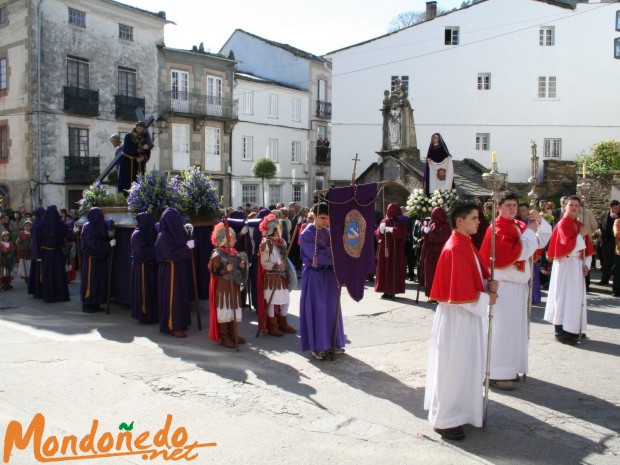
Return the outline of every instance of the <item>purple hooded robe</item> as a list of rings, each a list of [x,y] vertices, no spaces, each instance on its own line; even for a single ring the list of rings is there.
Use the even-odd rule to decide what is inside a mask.
[[[184,227],[183,219],[178,210],[169,207],[161,216],[159,233],[155,245],[158,264],[159,318],[161,333],[168,333],[174,331],[185,331],[191,323],[191,318],[189,302],[190,284],[192,280],[190,268],[191,252],[187,245],[186,231]]]
[[[37,241],[41,260],[41,275],[42,297],[44,302],[48,303],[70,301],[65,269],[65,260],[62,247],[64,243],[65,239],[72,240],[73,236],[72,232],[61,219],[56,206],[51,204],[47,209],[43,217],[38,235]]]
[[[81,247],[82,257],[80,295],[84,305],[98,306],[103,303],[107,302],[108,286],[108,272],[109,260],[112,249],[108,232],[108,228],[105,222],[103,211],[97,207],[92,207],[87,214],[87,221],[82,228],[81,237]]]
[[[137,226],[131,237],[132,258],[131,297],[131,303],[132,317],[143,323],[155,323],[159,321],[159,314],[157,284],[157,257],[155,247],[157,236],[154,217],[151,213],[145,212],[137,215]]]

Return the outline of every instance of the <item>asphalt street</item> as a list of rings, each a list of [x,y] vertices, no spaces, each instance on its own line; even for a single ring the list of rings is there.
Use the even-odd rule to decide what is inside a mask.
[[[545,304],[533,306],[530,346],[530,374],[514,391],[491,391],[487,429],[466,427],[467,439],[459,442],[444,441],[431,429],[423,404],[428,345],[435,308],[422,295],[419,304],[415,304],[415,283],[407,283],[407,292],[393,301],[383,300],[368,286],[363,300],[358,303],[341,293],[347,349],[333,361],[318,361],[301,352],[298,335],[256,337],[256,315],[246,310],[239,332],[248,340],[239,353],[217,346],[207,338],[208,302],[201,301],[202,332],[193,324],[186,340],[160,334],[158,325],[141,325],[131,319],[128,306],[112,303],[110,315],[82,313],[78,282],[70,284],[71,302],[48,305],[27,295],[23,283],[16,283],[16,290],[0,293],[0,440],[6,452],[5,434],[10,421],[19,421],[25,430],[38,412],[46,418],[42,441],[49,437],[83,436],[91,431],[93,420],[98,420],[98,435],[105,431],[119,433],[121,424],[133,422],[133,434],[159,431],[172,414],[172,431],[183,426],[190,441],[217,445],[196,449],[195,464],[299,465],[346,464],[575,464],[618,465],[620,461],[620,307],[608,288],[594,286],[590,294],[588,339],[574,348],[554,342],[552,326],[542,320]],[[139,454],[69,461],[73,464],[169,463],[160,458],[146,460]],[[33,440],[24,451],[14,447],[4,463],[34,464]],[[289,322],[298,329],[299,291],[293,291]]]

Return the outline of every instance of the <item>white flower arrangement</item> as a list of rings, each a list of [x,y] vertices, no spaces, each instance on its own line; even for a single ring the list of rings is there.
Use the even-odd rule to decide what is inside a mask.
[[[426,196],[423,189],[414,189],[408,198],[406,211],[408,216],[422,218],[429,216],[432,211],[432,209],[438,206],[447,211],[455,201],[460,200],[459,196],[456,189],[443,189],[437,190],[430,196]]]

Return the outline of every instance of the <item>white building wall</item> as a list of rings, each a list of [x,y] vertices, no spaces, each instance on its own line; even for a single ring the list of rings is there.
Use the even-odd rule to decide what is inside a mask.
[[[292,200],[292,184],[304,185],[304,198],[308,198],[307,187],[308,115],[309,93],[271,84],[262,84],[238,79],[234,92],[234,98],[239,100],[239,122],[234,126],[232,149],[233,183],[232,206],[236,207],[242,204],[242,184],[258,184],[258,203],[262,206],[262,180],[253,177],[252,168],[257,160],[266,156],[269,139],[278,139],[278,158],[276,175],[271,180],[265,180],[265,190],[268,195],[270,184],[281,186],[282,197],[278,200],[286,204]],[[243,113],[241,102],[244,89],[253,91],[253,113],[249,115]],[[253,137],[253,159],[249,160],[242,160],[242,137]],[[277,118],[268,117],[269,94],[278,96],[279,109]],[[292,121],[292,98],[301,99],[301,121]],[[292,141],[301,142],[300,163],[292,163]],[[274,202],[265,194],[266,206]]]
[[[530,140],[536,140],[541,157],[544,138],[562,138],[562,159],[570,160],[599,141],[618,137],[620,126],[616,111],[620,104],[620,93],[614,90],[620,77],[620,62],[613,57],[613,40],[617,33],[614,27],[618,4],[579,4],[576,11],[533,0],[489,0],[359,46],[333,53],[332,178],[340,180],[348,179],[351,173],[350,153],[359,153],[362,163],[358,167],[358,174],[378,159],[374,152],[381,149],[381,108],[384,90],[389,89],[391,75],[408,75],[419,149],[424,158],[432,134],[440,131],[455,159],[472,158],[490,167],[490,150],[497,151],[500,170],[509,172],[509,181],[524,182],[529,176]],[[537,94],[538,76],[557,76],[557,99],[538,99]],[[555,46],[543,47],[539,46],[539,28],[545,25],[555,26]],[[450,26],[459,26],[460,46],[444,46],[444,30]],[[490,133],[489,151],[475,150],[475,133]],[[477,90],[477,73],[491,73],[491,90]]]
[[[290,84],[308,90],[310,85],[308,81],[309,66],[306,60],[258,38],[241,30],[237,29],[222,47],[219,53],[227,56],[232,49],[236,58],[241,60],[238,67],[239,71],[246,71],[273,80]]]

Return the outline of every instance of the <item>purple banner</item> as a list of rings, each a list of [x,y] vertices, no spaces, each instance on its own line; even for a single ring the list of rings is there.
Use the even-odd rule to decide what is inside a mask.
[[[364,294],[364,286],[367,276],[375,273],[375,252],[374,241],[375,219],[375,201],[377,194],[377,183],[333,188],[329,189],[329,205],[330,231],[335,274],[339,284],[346,286],[351,297],[356,301],[360,301]]]

